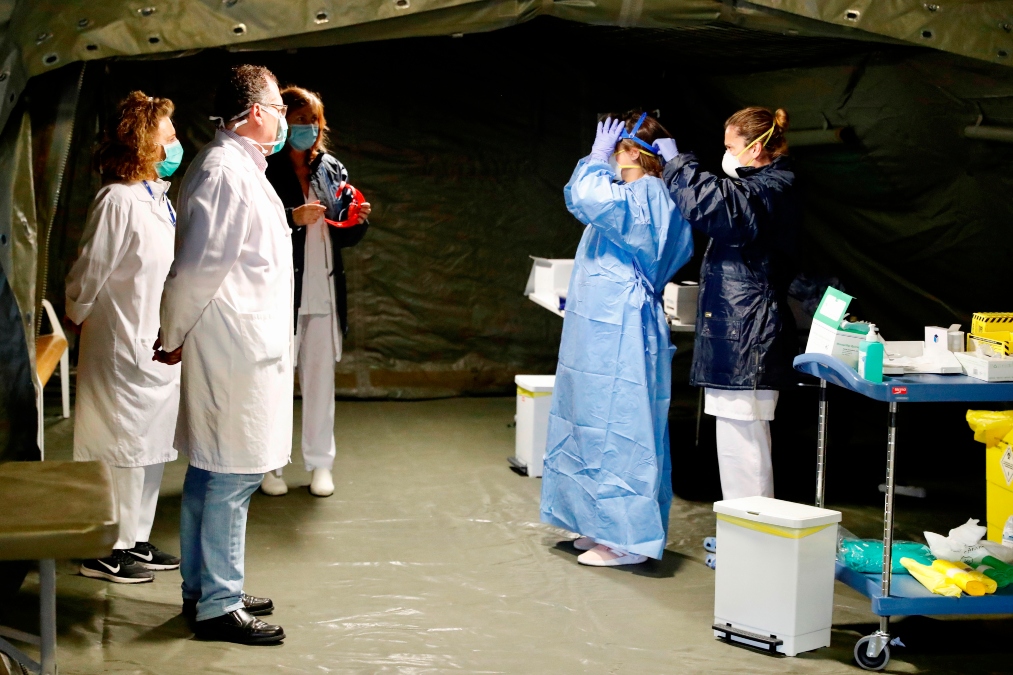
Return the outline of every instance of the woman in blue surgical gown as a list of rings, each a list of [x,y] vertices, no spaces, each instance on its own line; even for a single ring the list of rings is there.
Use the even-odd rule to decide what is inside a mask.
[[[693,255],[691,228],[681,216],[660,176],[662,167],[655,140],[671,136],[655,119],[633,112],[621,120],[600,122],[592,153],[580,161],[564,191],[567,207],[586,227],[577,252],[568,295],[548,430],[541,499],[541,521],[582,535],[573,545],[583,551],[578,562],[598,567],[640,563],[649,558],[661,559],[666,542],[669,510],[672,497],[668,421],[671,386],[671,364],[674,351],[663,309],[662,293],[664,286]]]

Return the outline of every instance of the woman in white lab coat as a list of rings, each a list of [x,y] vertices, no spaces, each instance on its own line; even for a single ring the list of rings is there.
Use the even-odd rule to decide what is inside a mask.
[[[110,465],[119,504],[119,536],[110,557],[82,562],[81,574],[121,583],[151,582],[154,578],[151,570],[177,569],[180,558],[158,550],[149,541],[164,464],[176,458],[173,442],[180,392],[179,369],[152,360],[152,346],[158,334],[160,291],[173,259],[175,214],[167,195],[169,184],[163,180],[177,168],[183,153],[171,121],[173,102],[134,91],[120,105],[115,125],[99,150],[97,161],[105,183],[90,208],[78,258],[66,279],[66,314],[73,323],[82,325],[77,373],[74,439],[74,459],[79,461],[100,460]]]

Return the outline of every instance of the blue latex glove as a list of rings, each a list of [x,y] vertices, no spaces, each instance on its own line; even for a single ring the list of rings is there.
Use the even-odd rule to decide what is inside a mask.
[[[625,126],[622,120],[614,120],[609,118],[598,123],[596,137],[590,154],[591,158],[607,163],[614,150],[621,134]]]
[[[675,139],[669,138],[660,138],[655,140],[655,144],[659,149],[663,162],[667,164],[670,161],[676,157],[679,153]]]

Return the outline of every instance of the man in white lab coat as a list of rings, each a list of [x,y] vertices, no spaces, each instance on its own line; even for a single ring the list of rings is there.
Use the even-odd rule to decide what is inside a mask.
[[[215,106],[219,127],[214,139],[198,153],[185,174],[179,197],[175,258],[164,286],[160,310],[161,328],[154,358],[167,363],[182,361],[181,399],[174,446],[189,457],[181,508],[181,559],[183,613],[193,620],[198,637],[250,644],[277,643],[285,638],[283,629],[255,618],[273,611],[271,599],[251,597],[243,592],[245,531],[250,498],[266,473],[290,462],[292,438],[292,399],[293,277],[291,237],[282,203],[264,175],[266,156],[283,147],[287,130],[284,107],[274,75],[265,68],[250,65],[232,68],[217,90]]]

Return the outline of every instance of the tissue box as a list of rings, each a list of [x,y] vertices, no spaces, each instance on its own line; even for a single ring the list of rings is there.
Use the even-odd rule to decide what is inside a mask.
[[[925,327],[925,351],[939,351],[964,352],[964,332],[960,330],[960,324],[953,324],[948,328],[929,326]]]
[[[816,311],[807,342],[806,353],[820,353],[835,356],[852,368],[857,369],[860,343],[865,338],[863,334],[840,330],[841,322],[853,297],[829,286]]]
[[[1013,381],[1013,359],[989,358],[968,352],[955,354],[965,373],[970,377],[988,382],[1006,382]]]

